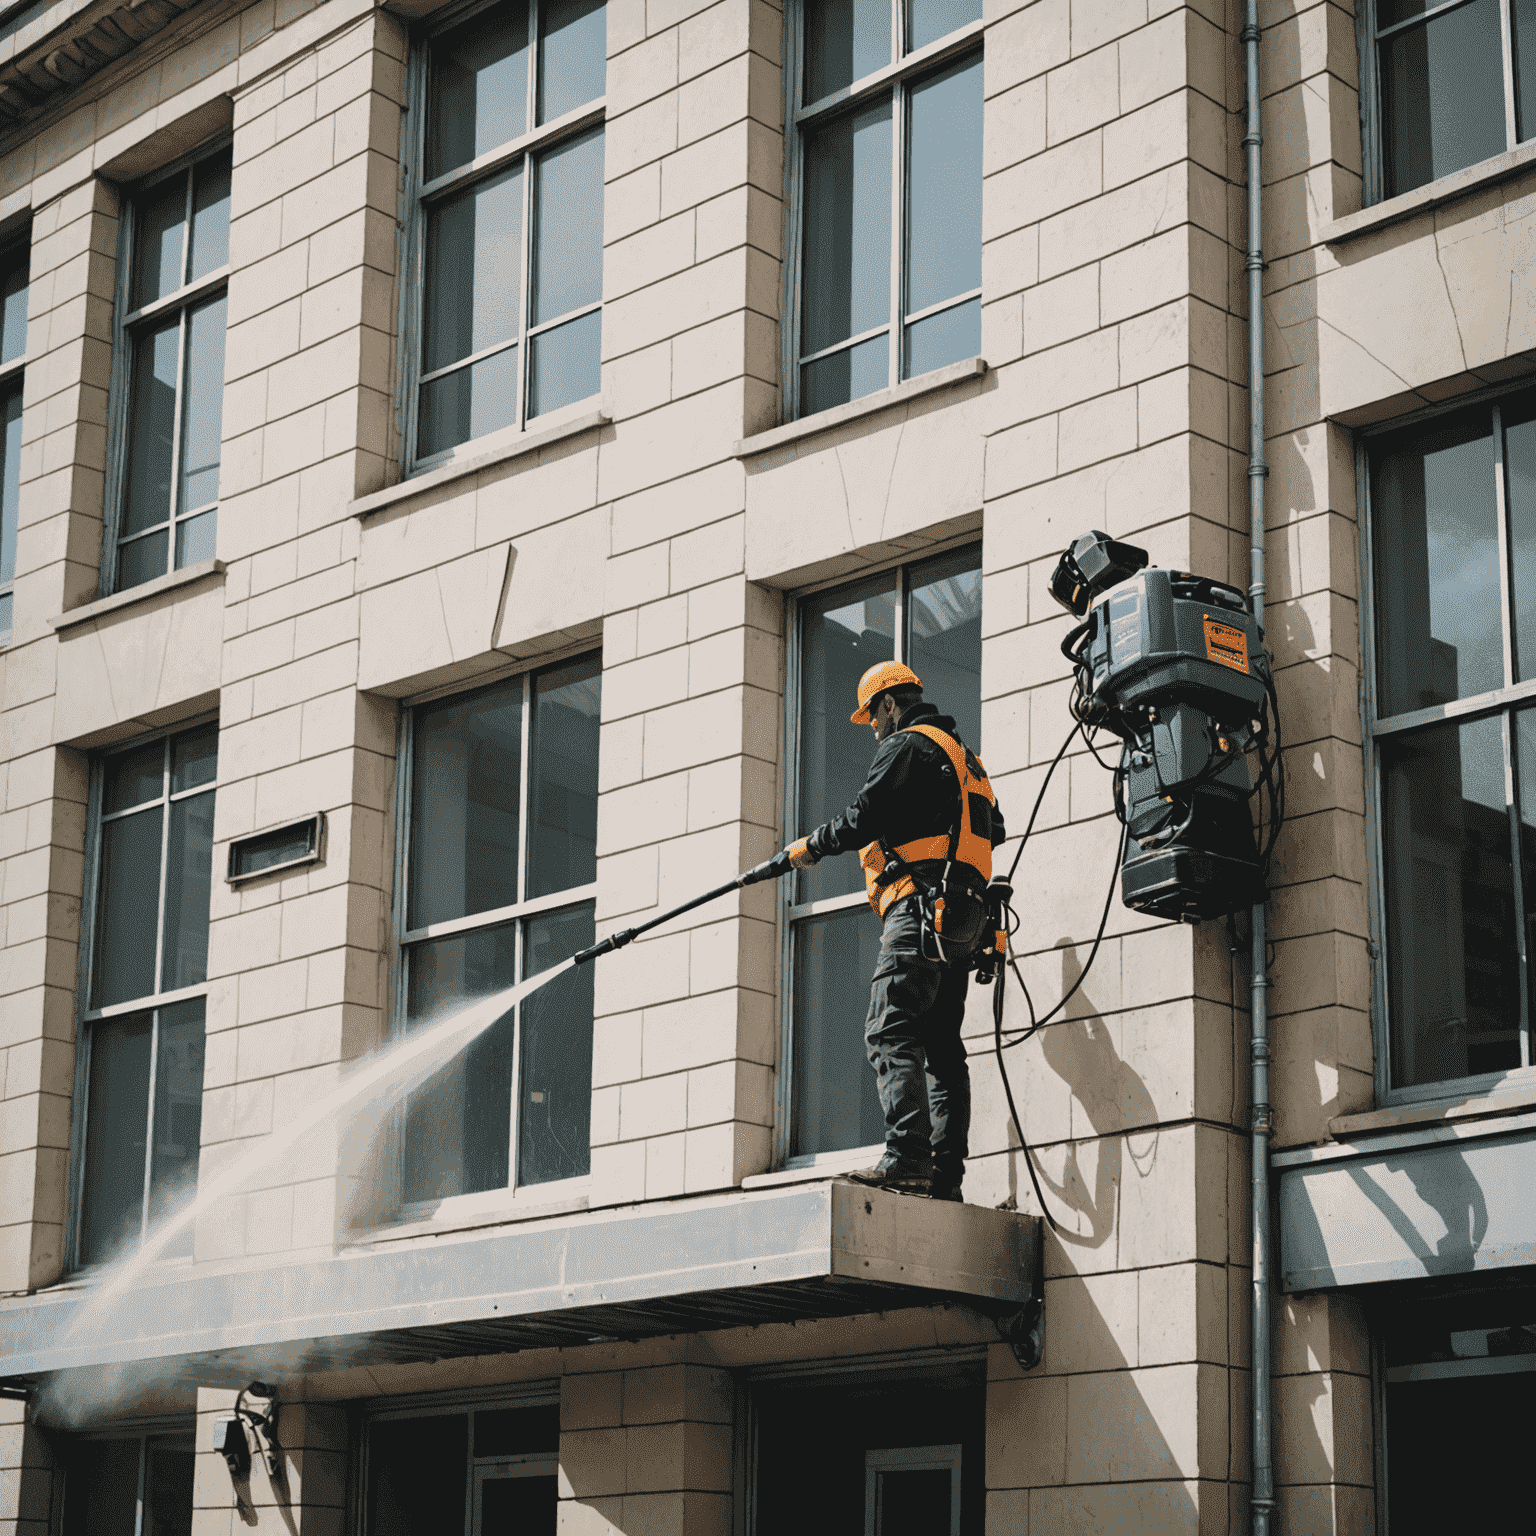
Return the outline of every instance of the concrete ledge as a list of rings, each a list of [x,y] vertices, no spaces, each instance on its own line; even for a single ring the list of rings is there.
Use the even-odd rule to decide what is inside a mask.
[[[56,631],[62,631],[150,600],[167,592],[201,582],[206,578],[224,575],[226,563],[216,558],[209,558],[147,582],[69,610],[47,621],[48,625]]]
[[[31,1383],[50,1371],[95,1370],[115,1362],[159,1362],[168,1379],[240,1385],[262,1370],[278,1375],[384,1362],[426,1360],[586,1342],[594,1335],[631,1339],[754,1323],[839,1316],[958,1300],[993,1314],[1018,1308],[1033,1294],[1039,1261],[1038,1218],[977,1206],[918,1199],[826,1180],[816,1185],[699,1197],[578,1213],[466,1234],[321,1256],[269,1254],[239,1266],[198,1265],[144,1274],[129,1294],[73,1330],[91,1289],[77,1285],[0,1301],[0,1380]]]
[[[1536,141],[1529,141],[1517,147],[1408,192],[1334,220],[1321,228],[1319,238],[1323,244],[1335,245],[1364,236],[1520,174],[1536,165]]]
[[[452,482],[567,439],[611,424],[612,418],[601,410],[587,413],[539,432],[521,434],[515,439],[484,452],[408,479],[388,488],[353,500],[348,507],[349,516],[361,518]]]
[[[1408,1104],[1336,1117],[1329,1121],[1329,1133],[1337,1140],[1391,1132],[1407,1127],[1519,1112],[1536,1108],[1536,1082],[1523,1087],[1456,1100]]]
[[[735,445],[732,456],[739,458],[753,457],[929,394],[985,375],[989,368],[986,360],[978,356],[907,380],[891,388],[740,440]]]

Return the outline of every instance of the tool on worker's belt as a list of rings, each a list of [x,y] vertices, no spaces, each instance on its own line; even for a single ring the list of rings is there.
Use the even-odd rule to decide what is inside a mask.
[[[727,882],[665,912],[644,923],[618,932],[577,953],[573,958],[577,966],[626,946],[640,935],[672,919],[733,891],[763,881],[778,878],[792,870],[788,850],[781,850],[769,859],[743,872]]]

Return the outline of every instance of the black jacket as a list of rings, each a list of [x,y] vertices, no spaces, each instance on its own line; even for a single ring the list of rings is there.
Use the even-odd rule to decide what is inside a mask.
[[[959,793],[952,767],[942,749],[925,736],[904,728],[918,723],[933,726],[960,740],[953,718],[940,714],[928,701],[919,701],[902,714],[901,727],[877,746],[865,782],[854,802],[843,812],[808,835],[809,850],[821,858],[856,850],[881,837],[890,849],[918,838],[949,832],[960,812]],[[1000,807],[993,806],[990,840],[995,848],[1007,836]]]

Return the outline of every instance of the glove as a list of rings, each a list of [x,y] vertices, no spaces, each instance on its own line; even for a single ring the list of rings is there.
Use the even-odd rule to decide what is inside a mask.
[[[791,866],[796,869],[808,869],[819,863],[819,857],[809,849],[807,839],[801,838],[788,846],[784,851],[788,855]]]

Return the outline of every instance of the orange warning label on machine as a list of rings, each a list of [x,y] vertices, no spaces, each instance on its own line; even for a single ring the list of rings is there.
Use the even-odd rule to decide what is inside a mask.
[[[1242,630],[1215,620],[1207,615],[1204,619],[1204,632],[1207,657],[1214,662],[1245,673],[1249,671],[1246,636]]]

